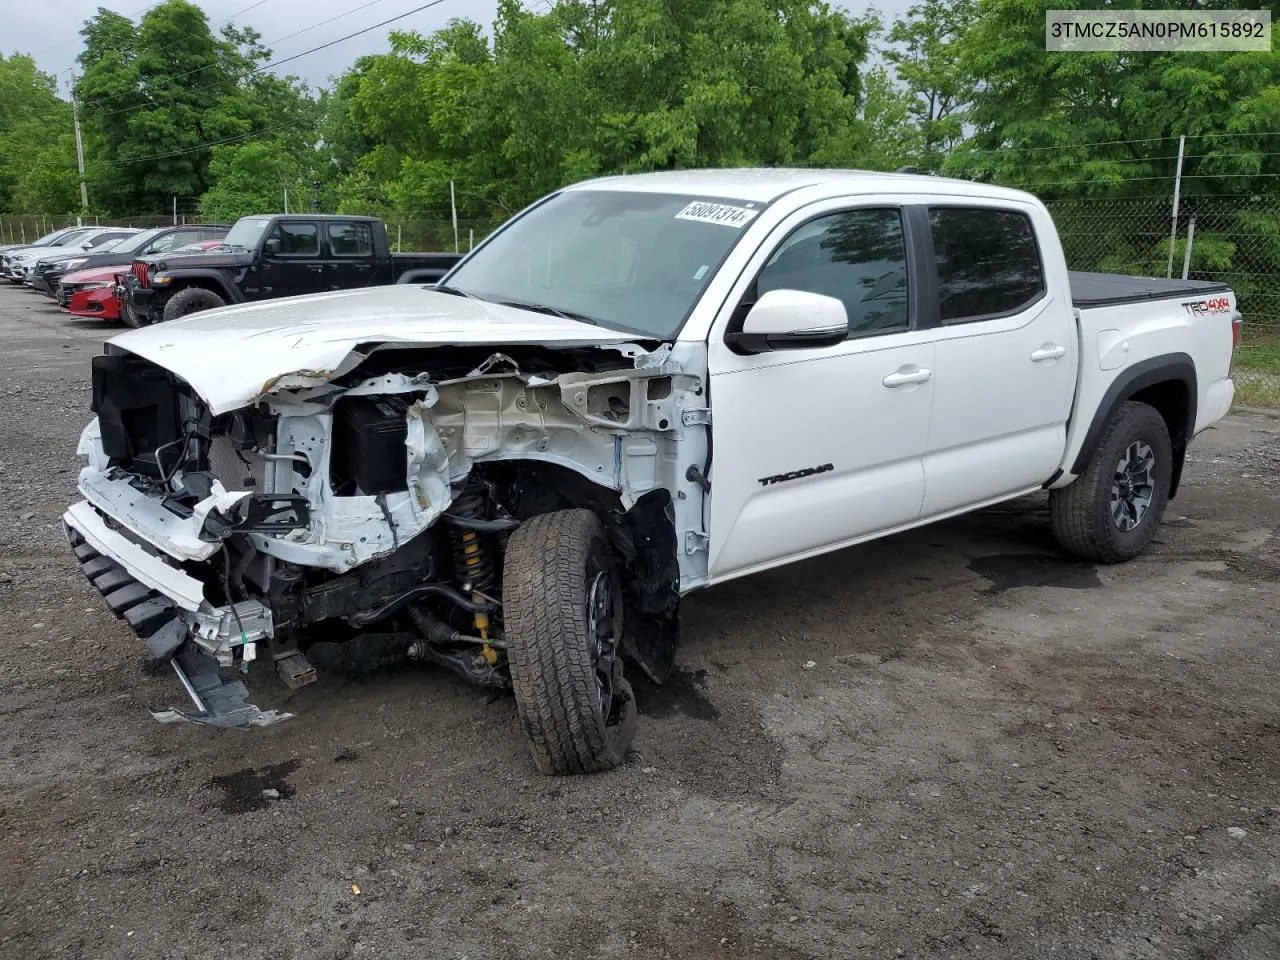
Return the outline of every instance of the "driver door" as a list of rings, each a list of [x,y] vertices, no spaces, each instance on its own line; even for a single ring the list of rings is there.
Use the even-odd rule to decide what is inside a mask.
[[[748,266],[749,284],[723,329],[713,330],[709,348],[713,451],[711,468],[709,579],[714,582],[760,570],[907,525],[919,518],[924,494],[924,461],[933,399],[933,330],[919,328],[920,281],[911,258],[911,220],[901,207],[883,204],[860,206],[844,201],[826,201],[781,223]],[[797,289],[839,298],[846,305],[849,337],[835,346],[783,348],[749,356],[733,351],[723,333],[739,328],[754,299],[773,289]]]

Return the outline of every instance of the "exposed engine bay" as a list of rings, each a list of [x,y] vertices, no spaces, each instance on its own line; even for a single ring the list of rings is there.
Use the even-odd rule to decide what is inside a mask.
[[[704,379],[683,371],[706,366],[677,360],[670,345],[372,349],[340,376],[304,370],[268,383],[252,404],[216,416],[191,386],[156,363],[110,345],[93,363],[94,420],[83,433],[78,452],[89,460],[78,482],[83,498],[63,519],[85,573],[144,640],[153,666],[173,665],[196,709],[157,711],[156,718],[233,726],[263,725],[288,716],[248,704],[244,686],[223,676],[258,661],[272,662],[284,682],[294,688],[315,680],[315,668],[368,672],[408,657],[432,662],[479,686],[510,687],[501,596],[507,539],[528,518],[561,509],[586,507],[600,516],[622,565],[625,650],[655,679],[665,678],[674,657],[680,592],[706,578],[702,508],[707,454]]]

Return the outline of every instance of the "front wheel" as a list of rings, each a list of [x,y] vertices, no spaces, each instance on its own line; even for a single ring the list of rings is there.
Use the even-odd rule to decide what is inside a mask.
[[[1067,487],[1050,492],[1050,512],[1054,536],[1065,550],[1083,559],[1109,564],[1129,560],[1141,553],[1155,534],[1167,506],[1173,469],[1173,449],[1166,423],[1159,412],[1147,404],[1126,401],[1112,415],[1084,472]]]
[[[190,287],[173,294],[165,304],[163,310],[163,320],[170,321],[200,311],[225,306],[225,299],[212,291],[198,287]]]
[[[127,300],[122,300],[120,305],[119,312],[121,320],[127,326],[135,329],[140,328],[143,324],[140,320],[131,303]]]
[[[623,675],[621,652],[622,604],[614,557],[600,519],[589,510],[567,510],[536,516],[524,522],[509,538],[504,557],[503,590],[504,637],[519,717],[528,737],[533,758],[540,772],[557,775],[599,772],[619,766],[634,735],[637,717],[634,695]]]

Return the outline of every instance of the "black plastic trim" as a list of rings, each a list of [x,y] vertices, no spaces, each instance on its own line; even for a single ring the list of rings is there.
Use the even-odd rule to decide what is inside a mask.
[[[1071,472],[1078,476],[1085,471],[1108,421],[1119,405],[1144,388],[1168,381],[1178,381],[1186,385],[1188,396],[1187,421],[1181,438],[1183,450],[1193,434],[1197,413],[1197,379],[1194,361],[1186,353],[1174,353],[1155,357],[1136,363],[1122,372],[1106,391],[1087,430],[1083,444],[1072,465]],[[1180,474],[1181,456],[1175,466],[1171,497],[1175,491]],[[1174,441],[1176,446],[1179,439],[1176,435]]]

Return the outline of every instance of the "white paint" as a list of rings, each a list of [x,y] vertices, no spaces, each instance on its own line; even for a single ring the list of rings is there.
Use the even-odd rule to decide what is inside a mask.
[[[1058,470],[1062,486],[1107,388],[1133,363],[1172,352],[1193,356],[1198,371],[1197,430],[1216,422],[1230,406],[1231,313],[1193,317],[1169,299],[1095,309],[1073,309],[1062,249],[1044,205],[1023,192],[942,178],[815,170],[701,170],[611,178],[574,185],[570,190],[629,190],[689,196],[688,218],[729,223],[742,234],[714,272],[674,342],[649,353],[625,333],[406,285],[308,296],[216,310],[116,337],[114,343],[176,372],[219,414],[262,399],[280,416],[278,453],[305,456],[313,469],[303,488],[312,506],[312,524],[286,537],[249,535],[259,549],[290,562],[342,571],[385,553],[427,529],[448,505],[450,486],[480,461],[530,459],[563,465],[616,492],[627,505],[648,491],[665,487],[673,496],[683,592],[1016,497],[1040,488]],[[841,210],[958,201],[1026,212],[1033,221],[1045,266],[1046,296],[1010,318],[845,340],[832,347],[782,349],[751,357],[728,348],[723,333],[761,265],[793,229],[816,216]],[[425,392],[410,414],[406,459],[410,491],[384,498],[397,532],[371,497],[337,497],[327,488],[331,417],[323,407],[334,378],[360,363],[362,343],[381,349],[475,344],[493,349],[489,361],[451,383],[398,374],[364,382],[358,393]],[[126,526],[176,557],[208,548],[190,529],[175,529],[146,497],[110,486],[96,430],[89,428],[80,444],[90,463],[81,479],[82,491]],[[600,347],[631,358],[632,366],[612,373],[533,376],[511,370],[504,346]],[[770,332],[814,329],[812,294],[770,314]],[[687,471],[707,464],[708,422],[715,441],[709,502]],[[296,481],[281,460],[268,471],[270,490],[285,493]],[[673,377],[671,394],[650,400],[647,383],[657,376]],[[707,195],[742,202],[721,214],[700,205]],[[598,399],[616,388],[628,403],[620,416]]]
[[[201,583],[110,528],[88,502],[82,501],[69,508],[62,519],[68,526],[78,531],[97,552],[109,557],[119,564],[136,580],[168,597],[185,610],[196,611],[205,602]]]

